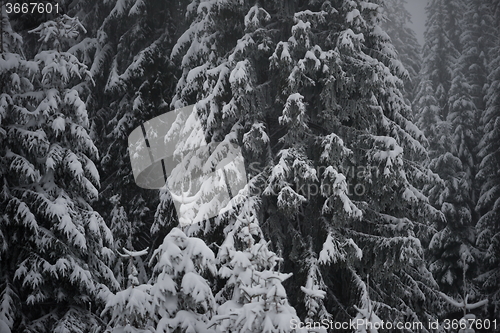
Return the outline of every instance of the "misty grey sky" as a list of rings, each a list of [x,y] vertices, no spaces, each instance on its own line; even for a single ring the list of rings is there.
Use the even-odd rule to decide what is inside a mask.
[[[412,16],[412,24],[411,26],[415,32],[417,36],[419,43],[423,46],[424,40],[423,33],[424,35],[426,16],[425,11],[425,7],[430,0],[407,0],[406,7]]]

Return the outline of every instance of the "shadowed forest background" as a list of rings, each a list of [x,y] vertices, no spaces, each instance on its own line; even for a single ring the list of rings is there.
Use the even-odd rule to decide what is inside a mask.
[[[418,44],[402,0],[256,0],[59,0],[59,13],[6,13],[14,2],[3,0],[0,37],[0,333],[21,332],[331,332],[327,328],[307,329],[322,320],[345,322],[359,318],[367,322],[430,322],[473,317],[492,324],[490,328],[475,326],[476,331],[500,331],[500,0],[429,0],[424,45]],[[238,205],[198,224],[181,227],[168,189],[144,190],[135,185],[128,153],[128,134],[144,122],[159,115],[195,103],[209,141],[241,146],[247,168],[247,187],[234,198]],[[434,329],[425,325],[420,329],[391,329],[395,332],[452,332],[444,326]],[[294,329],[290,323],[300,321],[304,329]],[[190,168],[201,168],[193,157]],[[355,332],[374,332],[359,326]]]

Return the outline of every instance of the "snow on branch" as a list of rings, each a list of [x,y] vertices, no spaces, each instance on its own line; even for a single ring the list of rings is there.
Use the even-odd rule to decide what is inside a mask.
[[[147,248],[140,251],[131,251],[124,248],[121,249],[124,251],[124,254],[123,254],[119,252],[117,253],[122,257],[138,257],[144,255],[146,255],[148,252],[149,247],[147,247]]]
[[[482,300],[478,302],[472,304],[468,303],[468,296],[470,295],[466,295],[465,300],[461,301],[462,302],[457,301],[452,298],[441,292],[439,292],[439,295],[447,302],[451,305],[457,308],[462,309],[472,310],[478,308],[479,308],[487,304],[488,304],[488,299]]]

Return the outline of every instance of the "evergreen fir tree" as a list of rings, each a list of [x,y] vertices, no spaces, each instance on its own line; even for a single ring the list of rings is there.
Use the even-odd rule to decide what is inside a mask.
[[[366,285],[363,281],[358,281],[360,288],[362,292],[362,301],[361,308],[355,307],[358,312],[357,316],[355,318],[356,322],[361,322],[362,324],[357,326],[355,333],[377,333],[378,331],[377,327],[381,327],[382,321],[373,311],[373,304],[370,298],[368,293],[368,289]]]
[[[227,282],[217,295],[217,301],[220,305],[213,320],[217,324],[216,332],[295,332],[292,322],[300,323],[294,308],[288,303],[286,291],[281,283],[292,275],[276,272],[276,266],[281,259],[269,249],[256,218],[256,212],[258,203],[257,198],[251,198],[246,201],[239,211],[235,221],[226,228],[226,238],[219,251],[218,258],[220,267],[219,274]]]
[[[428,141],[428,145],[427,148],[429,156],[432,159],[442,152],[446,151],[447,144],[448,146],[449,128],[448,123],[440,117],[440,108],[437,99],[433,90],[433,84],[431,80],[423,78],[419,81],[418,93],[413,104],[417,115],[417,125],[423,132]]]
[[[491,150],[487,153],[486,133],[491,132],[491,119],[487,105],[489,100],[486,89],[491,88],[492,76],[487,77],[488,67],[494,53],[494,3],[481,1],[435,1],[428,6],[429,19],[426,34],[426,45],[424,52],[425,69],[415,104],[420,112],[418,125],[422,128],[430,143],[430,166],[443,180],[427,188],[431,202],[445,213],[446,220],[438,225],[438,231],[430,244],[430,267],[443,290],[457,298],[466,287],[471,298],[478,296],[481,290],[475,282],[484,283],[485,274],[478,276],[482,269],[484,254],[477,249],[485,250],[484,235],[485,225],[477,222],[488,210],[484,204],[486,188],[491,188],[490,175],[494,174],[484,161]]]
[[[64,332],[101,331],[107,325],[107,332],[327,332],[325,328],[307,329],[316,322],[363,320],[356,332],[376,332],[367,325],[379,322],[428,322],[461,308],[465,318],[483,318],[487,299],[490,319],[499,317],[500,254],[499,177],[500,80],[499,1],[431,0],[421,76],[418,43],[407,25],[409,17],[402,0],[310,0],[304,1],[204,0],[182,1],[141,0],[61,1],[61,9],[80,18],[41,16],[1,15],[0,28],[0,181],[0,332]],[[143,122],[174,108],[195,104],[203,128],[187,126],[175,152],[182,160],[160,191],[139,190],[134,182],[126,149],[128,134]],[[247,174],[227,161],[233,149],[243,152]],[[190,150],[195,135],[207,142],[201,149]],[[305,329],[290,326],[301,321]],[[414,100],[412,112],[407,100]]]
[[[2,242],[1,262],[2,270],[1,286],[2,308],[0,320],[4,331],[47,332],[73,332],[83,330],[90,331],[102,325],[95,312],[117,283],[107,264],[113,255],[110,249],[114,238],[99,214],[93,210],[91,204],[98,196],[99,175],[93,161],[98,160],[98,151],[88,133],[89,123],[86,105],[83,99],[87,93],[84,82],[92,80],[86,66],[65,49],[83,28],[78,20],[64,15],[54,21],[47,21],[31,32],[37,34],[42,45],[34,60],[26,61],[23,57],[12,52],[21,38],[10,30],[6,17],[2,15],[3,32],[7,33],[7,50],[1,54],[1,81],[6,84],[1,96],[2,168],[2,185],[0,226]]]
[[[474,124],[478,123],[481,115],[485,109],[485,96],[486,92],[484,88],[488,81],[487,77],[489,72],[488,67],[491,57],[490,53],[494,44],[495,24],[491,11],[492,6],[487,2],[475,0],[466,2],[464,7],[465,11],[462,20],[462,32],[460,36],[460,41],[463,49],[457,63],[460,71],[465,77],[467,82],[470,86],[470,97],[478,112],[473,118]],[[476,128],[480,129],[479,124]]]
[[[382,27],[388,34],[401,62],[404,66],[408,73],[404,76],[405,90],[405,96],[410,102],[415,99],[415,95],[418,85],[418,79],[422,64],[421,53],[421,47],[413,30],[408,26],[411,22],[411,15],[405,7],[407,0],[386,0],[381,3],[387,17],[386,21],[381,24]]]
[[[461,301],[457,301],[454,299],[443,293],[440,293],[442,298],[446,301],[447,304],[456,309],[463,311],[463,317],[460,319],[459,324],[460,328],[459,333],[473,333],[475,332],[474,328],[482,328],[471,324],[477,317],[473,314],[468,312],[475,309],[481,308],[488,304],[488,300],[486,299],[473,303],[470,302],[469,296],[471,296],[470,292],[471,290],[467,282],[467,275],[466,273],[469,267],[466,255],[461,258],[462,262],[462,275],[463,279]]]
[[[477,111],[470,95],[470,86],[467,82],[460,67],[454,73],[454,77],[450,91],[450,113],[447,119],[451,127],[450,144],[450,152],[439,156],[434,159],[431,166],[439,172],[445,183],[443,187],[437,185],[439,197],[431,196],[433,202],[440,206],[446,218],[446,224],[439,226],[439,232],[435,234],[429,247],[432,255],[431,260],[431,269],[435,277],[446,291],[455,294],[463,290],[461,273],[464,268],[462,264],[473,265],[476,261],[475,257],[477,254],[473,246],[475,242],[475,215],[476,187],[475,183],[476,167],[477,125],[474,121]],[[474,268],[469,270],[468,280],[477,272]]]
[[[488,42],[480,35],[488,31],[488,17],[485,3],[478,1],[471,1],[463,4],[465,12],[461,21],[461,29],[460,41],[461,53],[454,62],[448,98],[447,132],[442,136],[447,138],[448,143],[441,156],[436,156],[432,163],[433,169],[438,172],[445,182],[444,187],[438,186],[431,190],[437,195],[431,195],[432,202],[440,206],[446,217],[446,225],[442,225],[439,232],[435,235],[430,248],[432,254],[431,265],[434,275],[442,284],[443,290],[456,295],[463,289],[462,283],[471,284],[471,279],[478,274],[477,267],[478,251],[474,248],[475,238],[475,228],[478,218],[476,207],[478,198],[479,184],[476,177],[479,161],[477,146],[481,136],[479,120],[484,109],[484,93],[482,88],[486,82],[486,71]],[[461,273],[464,268],[467,272],[467,280],[462,281]],[[441,25],[446,28],[445,21]]]
[[[488,80],[489,82],[486,95],[486,108],[482,116],[481,122],[484,129],[484,134],[481,140],[479,155],[482,159],[479,166],[478,179],[482,181],[480,196],[477,205],[477,209],[480,214],[480,218],[476,228],[478,233],[477,244],[482,251],[482,273],[477,279],[481,286],[482,291],[490,298],[491,318],[497,318],[500,314],[500,308],[499,304],[500,296],[499,290],[500,282],[500,203],[499,199],[500,195],[500,145],[500,41],[498,34],[500,23],[500,1],[491,1],[489,5],[489,11],[494,20],[493,26],[496,31],[495,37],[490,36],[494,41],[494,46],[489,50],[490,62],[488,67],[489,71]]]
[[[438,156],[450,151],[451,126],[448,120],[449,107],[448,100],[454,66],[460,54],[459,28],[457,29],[457,22],[460,16],[459,6],[462,1],[448,0],[432,0],[426,7],[427,18],[426,23],[425,40],[423,50],[423,64],[420,75],[415,100],[413,101],[418,127],[424,131],[429,144],[430,161]],[[436,173],[438,170],[433,169]]]
[[[304,302],[306,313],[304,321],[306,323],[317,323],[331,320],[332,316],[326,308],[324,301],[326,294],[327,287],[323,278],[322,279],[320,260],[317,260],[311,237],[310,240],[309,248],[304,255],[305,268],[307,271],[307,277],[305,286],[301,286],[301,290],[305,295]]]
[[[421,242],[428,240],[432,229],[425,223],[430,219],[439,219],[442,215],[432,208],[417,187],[428,180],[428,172],[413,161],[426,152],[422,145],[423,135],[408,119],[411,113],[402,93],[405,69],[395,56],[394,48],[380,26],[382,19],[378,5],[368,2],[342,1],[333,5],[328,1],[303,3],[245,2],[241,5],[229,0],[224,2],[196,1],[187,8],[192,24],[173,49],[173,57],[181,66],[183,71],[171,106],[176,108],[195,103],[206,128],[208,141],[236,143],[243,148],[248,167],[250,201],[253,193],[263,202],[251,211],[252,222],[263,227],[264,237],[270,237],[276,251],[284,256],[283,270],[297,273],[284,284],[290,286],[291,303],[299,309],[311,308],[309,289],[326,291],[325,302],[337,321],[353,319],[358,312],[353,306],[362,306],[360,281],[369,273],[375,277],[370,287],[376,315],[385,320],[431,319],[433,313],[427,307],[436,296],[434,281],[425,267]],[[321,271],[312,278],[307,264],[320,252]],[[223,235],[238,231],[231,223],[236,217],[214,220],[229,223]],[[315,240],[310,259],[298,254],[309,247],[308,238]],[[299,293],[297,287],[303,285],[306,289]]]
[[[438,116],[441,121],[446,121],[449,111],[448,100],[454,66],[461,52],[460,35],[461,31],[459,24],[463,8],[463,3],[459,0],[432,0],[426,8],[427,15],[426,30],[424,34],[425,40],[423,51],[423,78],[432,82],[432,90],[440,108]],[[426,90],[425,85],[418,90],[423,92]],[[435,138],[427,138],[431,141]]]
[[[136,236],[142,233],[138,230],[140,226],[127,219],[127,216],[124,207],[120,205],[119,196],[118,194],[109,198],[109,202],[114,206],[111,212],[110,228],[115,239],[114,245],[113,249],[117,252],[124,248],[129,249],[134,249],[137,243],[142,244],[146,242],[142,239],[139,243]],[[116,256],[116,260],[114,261],[112,266],[118,281],[124,289],[126,286],[129,274],[134,270],[138,270],[138,278],[141,283],[147,282],[148,278],[147,265],[142,256],[136,256],[131,259],[121,256]]]
[[[138,273],[133,260],[147,253],[147,251],[136,252],[125,250],[127,253],[120,256],[129,261],[130,272],[127,278],[128,285],[115,294],[109,296],[107,300],[106,306],[101,315],[104,316],[109,312],[111,317],[109,320],[107,331],[115,333],[121,332],[134,333],[150,333],[155,332],[154,327],[154,322],[152,319],[155,315],[152,295],[151,294],[152,286],[149,284],[139,284]]]
[[[27,88],[29,81],[23,77],[23,72],[28,73],[27,62],[21,55],[22,37],[13,31],[5,11],[1,9],[0,14],[0,83],[2,88],[0,92],[0,133],[1,153],[0,172],[2,179],[2,191],[1,208],[3,212],[11,196],[6,181],[9,168],[5,158],[7,152],[6,147],[7,131],[9,122],[8,113],[13,103],[13,98],[19,91]],[[0,268],[2,273],[0,279],[0,331],[9,333],[19,325],[22,294],[14,280],[14,275],[18,262],[18,258],[9,259],[17,255],[15,250],[11,249],[8,257],[7,255],[11,241],[11,231],[8,227],[10,220],[3,214],[0,218]],[[28,231],[34,219],[32,214],[24,220],[19,221]]]
[[[173,19],[178,18],[179,3],[154,0],[142,1],[111,1],[105,2],[88,0],[79,2],[71,9],[93,28],[90,36],[73,47],[73,52],[81,54],[88,62],[89,69],[96,83],[93,93],[89,99],[95,111],[91,116],[93,133],[102,156],[98,166],[103,178],[102,187],[103,198],[96,207],[107,221],[112,221],[112,230],[119,231],[116,235],[118,250],[122,246],[132,250],[139,250],[149,246],[152,240],[151,229],[158,200],[158,192],[137,188],[132,176],[127,149],[127,138],[131,131],[145,121],[167,111],[167,99],[171,93],[174,77],[174,70],[170,65],[168,57],[179,24]],[[153,235],[155,243],[161,242],[166,233],[154,227],[160,234]],[[140,268],[148,265],[138,264],[141,282],[145,282],[144,278],[146,273]],[[119,261],[114,266],[119,270]]]
[[[152,286],[151,293],[153,299],[155,320],[157,324],[155,332],[179,332],[208,333],[214,332],[208,324],[215,307],[214,297],[211,290],[212,284],[205,277],[216,275],[214,254],[201,239],[187,236],[178,228],[173,228],[165,238],[162,244],[153,254],[152,260],[154,276],[151,282]]]
[[[149,282],[141,285],[137,278],[137,271],[134,265],[128,278],[128,287],[121,291],[109,297],[103,315],[111,314],[109,332],[117,333],[122,332],[198,332],[209,333],[215,331],[209,327],[209,321],[215,305],[214,298],[211,291],[211,285],[204,276],[214,276],[216,272],[214,254],[201,239],[187,236],[179,228],[173,228],[165,237],[162,244],[154,251],[150,263],[152,267],[153,275]],[[130,259],[145,255],[147,251],[127,251],[124,256]]]

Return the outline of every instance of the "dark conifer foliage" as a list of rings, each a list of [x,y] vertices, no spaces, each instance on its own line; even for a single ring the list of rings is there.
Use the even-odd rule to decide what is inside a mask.
[[[453,67],[459,56],[461,47],[459,38],[460,32],[457,22],[460,16],[462,2],[455,0],[431,0],[426,8],[427,18],[425,35],[425,41],[423,49],[423,70],[419,91],[418,89],[416,104],[427,103],[431,100],[435,100],[437,104],[433,107],[427,109],[418,122],[420,128],[427,130],[432,127],[436,123],[424,123],[424,121],[432,121],[432,119],[439,119],[438,127],[439,131],[436,136],[426,137],[433,143],[437,143],[446,144],[447,127],[445,122],[449,112],[448,100],[452,77]],[[443,146],[439,153],[442,153],[450,150]],[[418,109],[424,109],[419,104]],[[429,83],[432,86],[428,88]]]
[[[415,32],[409,26],[411,20],[411,15],[408,11],[405,6],[408,0],[386,0],[381,2],[386,16],[385,22],[380,25],[388,34],[401,62],[404,66],[407,72],[403,77],[405,86],[404,93],[409,102],[414,101],[419,81],[419,74],[421,70],[422,64],[421,46],[418,41]]]
[[[489,227],[493,224],[483,223],[494,210],[495,195],[491,192],[495,171],[489,168],[493,165],[488,157],[494,150],[489,139],[495,122],[489,109],[495,102],[491,93],[496,69],[493,65],[496,41],[495,3],[487,1],[442,1],[431,1],[428,8],[428,17],[424,55],[424,67],[419,90],[414,106],[419,114],[418,124],[429,140],[430,166],[443,180],[427,188],[431,203],[442,210],[446,219],[437,226],[438,230],[429,246],[429,264],[434,276],[444,291],[458,299],[468,296],[470,300],[477,300],[481,297],[490,297],[490,307],[498,311],[493,290],[498,290],[498,279],[485,277],[495,276],[484,259],[486,253],[493,253],[490,240],[495,233]],[[444,310],[444,316],[457,309]]]
[[[488,297],[490,301],[491,317],[497,319],[500,315],[500,205],[500,144],[500,40],[499,36],[500,28],[500,1],[487,1],[489,15],[485,15],[485,19],[490,18],[492,32],[488,36],[489,41],[493,41],[491,48],[487,49],[485,53],[489,58],[487,69],[489,73],[487,80],[484,111],[481,115],[481,122],[483,133],[479,146],[479,156],[481,160],[479,167],[478,178],[481,185],[480,197],[477,203],[477,208],[480,218],[477,227],[477,245],[482,251],[482,273],[477,279],[482,290]]]
[[[84,54],[96,84],[88,101],[92,108],[93,134],[100,139],[98,147],[102,154],[99,166],[102,179],[102,198],[96,207],[110,224],[116,239],[115,245],[117,249],[141,250],[148,247],[155,239],[158,228],[151,234],[152,225],[158,200],[158,192],[138,188],[133,179],[127,148],[127,140],[129,133],[143,122],[168,110],[168,104],[175,82],[176,71],[171,65],[168,57],[178,31],[182,26],[183,2],[163,1],[112,1],[108,2],[94,1],[74,1],[72,11],[82,17],[85,24],[93,29],[89,38],[84,39],[73,48],[73,52]],[[148,279],[143,262],[138,262],[139,276],[142,283]],[[115,272],[127,271],[126,264],[121,259],[116,263]],[[122,286],[126,286],[126,275],[120,279]],[[168,219],[175,218],[175,213],[171,212]],[[165,233],[160,234],[161,240]]]
[[[429,0],[425,41],[422,49],[409,25],[410,15],[403,0],[59,0],[59,14],[7,13],[3,9],[0,24],[0,332],[180,332],[219,333],[330,332],[327,327],[317,327],[322,320],[336,322],[365,321],[352,332],[371,332],[367,323],[426,322],[458,316],[492,320],[500,317],[500,2],[496,0]],[[201,125],[179,116],[174,123],[189,139],[177,141],[174,155],[184,160],[171,176],[192,190],[178,196],[166,186],[157,191],[139,188],[134,181],[128,148],[128,136],[135,128],[154,117],[194,103]],[[210,166],[222,166],[235,147],[244,160],[246,176],[235,166],[224,166],[224,177],[192,180]],[[230,182],[238,177],[247,186],[232,193]],[[389,329],[393,332],[432,332],[430,326],[419,329]],[[203,136],[206,144],[196,151],[190,148]],[[229,191],[230,203],[221,200],[220,189]],[[177,212],[173,201],[180,197],[186,202]]]
[[[288,283],[292,302],[302,314],[306,308],[311,319],[330,317],[342,321],[374,305],[379,316],[393,321],[405,317],[430,319],[432,315],[424,304],[431,306],[436,285],[425,266],[421,244],[429,240],[430,229],[422,215],[438,219],[441,215],[428,205],[416,186],[426,181],[426,172],[418,166],[418,159],[425,151],[420,141],[424,136],[408,119],[411,112],[402,95],[404,70],[387,35],[380,27],[382,17],[375,3],[349,1],[329,2],[285,2],[281,5],[265,2],[235,6],[231,0],[218,4],[193,2],[193,11],[198,7],[197,14],[190,28],[175,47],[173,55],[184,70],[172,105],[176,107],[196,102],[206,120],[212,140],[231,140],[243,146],[249,162],[259,166],[251,179],[252,190],[262,203],[254,214],[261,217],[259,223],[277,251],[284,256],[284,270],[294,272]],[[325,298],[311,292],[325,287]],[[413,285],[409,294],[405,294],[407,284]]]
[[[0,100],[1,128],[1,177],[2,181],[0,229],[1,249],[1,298],[0,327],[3,332],[43,332],[82,329],[89,332],[100,325],[100,319],[90,307],[103,306],[111,290],[119,286],[108,264],[112,256],[113,237],[102,217],[90,206],[98,198],[99,174],[94,163],[99,157],[98,151],[89,135],[89,120],[84,98],[89,93],[84,82],[92,82],[92,77],[84,64],[67,50],[71,42],[83,28],[78,20],[64,15],[55,20],[45,22],[30,32],[39,36],[40,48],[32,61],[21,56],[22,38],[12,31],[8,20],[2,15],[2,29],[5,39],[0,58],[2,89]]]

